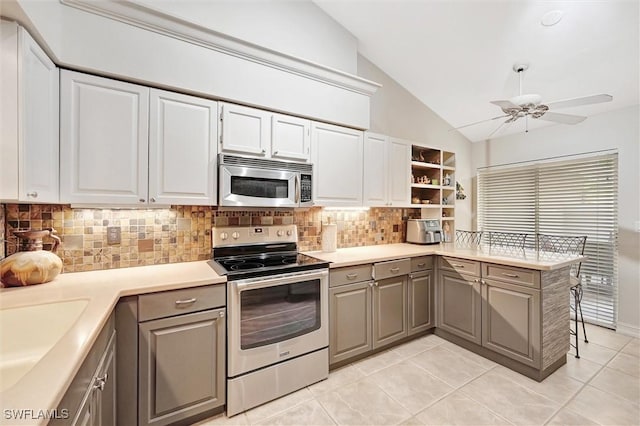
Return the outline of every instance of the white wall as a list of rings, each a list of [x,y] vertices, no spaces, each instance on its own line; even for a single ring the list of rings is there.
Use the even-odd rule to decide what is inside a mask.
[[[600,150],[617,149],[619,154],[619,193],[618,197],[619,251],[619,294],[618,331],[628,334],[640,335],[640,233],[635,229],[640,219],[640,107],[636,106],[590,117],[577,126],[557,125],[535,130],[526,134],[522,133],[508,136],[489,141],[474,143],[472,149],[472,165],[474,173],[479,167],[596,151]]]
[[[457,229],[471,229],[471,145],[470,141],[456,131],[450,132],[451,126],[434,112],[365,57],[358,55],[358,76],[383,84],[381,88],[371,97],[370,126],[371,131],[421,143],[427,146],[451,151],[456,153],[456,180],[461,183],[467,196],[466,200],[455,200],[455,225]]]

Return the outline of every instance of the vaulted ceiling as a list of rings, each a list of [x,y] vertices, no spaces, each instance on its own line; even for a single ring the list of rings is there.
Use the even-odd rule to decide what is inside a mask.
[[[523,62],[531,65],[524,74],[523,93],[540,94],[544,104],[552,101],[603,93],[613,95],[613,102],[561,109],[556,112],[589,116],[638,104],[640,95],[640,2],[636,0],[544,1],[482,0],[313,0],[316,4],[354,35],[359,40],[359,52],[378,66],[454,127],[460,126],[502,115],[500,108],[489,103],[493,100],[508,99],[519,93],[518,75],[511,69],[514,63]],[[501,123],[501,119],[459,129],[471,141],[485,140]],[[525,120],[519,120],[509,126],[504,126],[494,137],[525,131]],[[562,18],[556,25],[546,26],[541,23],[547,12],[560,11]],[[528,119],[528,129],[552,125],[568,125]]]

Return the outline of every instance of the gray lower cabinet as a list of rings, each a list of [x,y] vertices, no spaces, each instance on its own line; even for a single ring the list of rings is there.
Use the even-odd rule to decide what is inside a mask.
[[[118,333],[118,401],[117,419],[113,424],[124,425],[149,425],[188,424],[221,411],[226,401],[226,285],[216,284],[121,298],[116,308],[116,325]]]
[[[330,364],[336,363],[367,352],[372,350],[372,315],[371,311],[372,301],[372,280],[329,288],[329,313],[330,317],[329,324],[330,335],[329,350]]]
[[[418,272],[412,272],[409,276],[407,290],[408,288],[408,334],[413,335],[434,327],[435,326],[434,315],[434,273],[432,269]]]
[[[115,367],[116,363],[115,350],[115,331],[111,338],[108,346],[101,360],[95,375],[88,389],[85,397],[72,424],[75,425],[92,426],[107,426],[115,424],[116,414],[116,407],[115,380],[116,374]]]
[[[477,344],[481,345],[481,305],[480,280],[472,275],[461,274],[456,272],[447,271],[439,273],[437,319],[437,327]]]
[[[116,342],[115,319],[111,316],[101,331],[92,348],[85,359],[60,403],[58,411],[66,410],[67,416],[52,419],[48,424],[55,426],[61,425],[110,426],[116,424]]]
[[[539,290],[487,279],[482,282],[482,346],[533,367],[538,367],[540,363],[540,294]]]
[[[399,276],[392,277],[379,280],[374,283],[373,292],[373,348],[375,349],[401,339],[407,336],[407,274]]]
[[[225,309],[221,308],[144,322],[139,325],[139,425],[166,425],[224,404],[225,359],[224,355],[225,339]]]

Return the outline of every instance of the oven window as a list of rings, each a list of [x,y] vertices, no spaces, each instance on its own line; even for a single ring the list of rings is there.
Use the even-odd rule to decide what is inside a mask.
[[[288,198],[289,186],[289,181],[284,179],[275,179],[261,178],[242,176],[231,176],[231,194],[261,198],[270,198],[275,199]]]
[[[320,328],[320,279],[244,291],[241,294],[241,320],[240,331],[241,349],[248,349],[280,342],[309,333]]]

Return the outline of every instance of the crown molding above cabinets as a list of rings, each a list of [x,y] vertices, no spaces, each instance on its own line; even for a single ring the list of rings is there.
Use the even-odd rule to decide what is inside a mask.
[[[78,16],[77,11],[87,12],[109,20],[100,20],[100,31],[110,28],[114,31],[121,30],[122,39],[130,33],[127,49],[140,49],[172,56],[173,60],[181,62],[186,69],[190,66],[207,66],[200,74],[188,72],[183,80],[168,72],[158,71],[152,59],[147,66],[155,68],[152,73],[139,64],[120,64],[118,55],[109,63],[76,55],[77,49],[68,49],[68,55],[63,51],[59,60],[69,67],[90,70],[110,76],[123,78],[198,95],[228,100],[272,110],[363,129],[369,128],[369,98],[381,85],[339,70],[251,43],[194,23],[185,19],[135,1],[116,1],[60,0],[61,13],[66,9],[67,17]],[[103,45],[102,51],[119,55],[118,49],[124,47],[116,40],[95,39],[103,43],[114,43],[108,50]],[[176,44],[187,43],[192,46],[189,54],[175,49]],[[71,42],[81,43],[69,33],[59,45]],[[42,13],[32,8],[30,13]],[[74,31],[72,27],[64,31]]]

